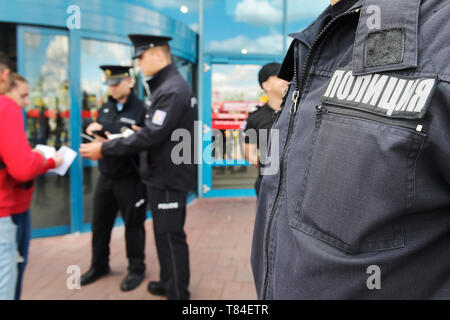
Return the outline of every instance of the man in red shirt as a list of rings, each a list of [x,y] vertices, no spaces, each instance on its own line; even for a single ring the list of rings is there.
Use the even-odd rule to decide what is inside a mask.
[[[0,299],[13,299],[15,295],[17,276],[17,264],[18,260],[16,238],[16,226],[13,222],[11,216],[24,213],[29,209],[33,190],[32,180],[39,175],[44,173],[48,170],[58,166],[62,163],[62,159],[59,155],[47,160],[38,152],[34,152],[29,145],[25,134],[22,111],[19,105],[12,99],[3,95],[11,85],[10,72],[11,68],[8,57],[0,51]]]

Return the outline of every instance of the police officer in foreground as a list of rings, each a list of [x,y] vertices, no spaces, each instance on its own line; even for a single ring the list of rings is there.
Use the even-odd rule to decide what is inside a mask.
[[[171,52],[168,42],[172,39],[167,37],[142,35],[129,35],[135,49],[135,56],[138,60],[138,65],[143,75],[147,77],[152,77],[148,82],[151,94],[151,107],[146,116],[145,125],[142,129],[130,137],[102,143],[98,142],[82,145],[80,152],[86,158],[97,159],[102,157],[140,154],[140,169],[141,177],[147,186],[148,198],[152,212],[156,246],[161,269],[160,274],[160,281],[151,281],[148,286],[149,293],[160,295],[164,295],[171,299],[189,299],[190,295],[188,290],[189,278],[189,261],[188,248],[184,226],[186,215],[186,200],[187,192],[195,189],[196,177],[196,169],[192,159],[180,161],[171,158],[171,154],[178,141],[172,141],[171,137],[173,132],[178,129],[190,135],[190,140],[194,144],[194,123],[196,115],[196,102],[191,89],[178,71],[171,58]],[[195,152],[191,144],[191,150],[184,150],[193,156]]]
[[[343,0],[333,2],[308,29],[292,35],[294,39],[278,76],[292,82],[278,121],[271,130],[279,130],[280,138],[270,144],[280,143],[280,166],[277,174],[263,176],[255,224],[252,253],[252,266],[259,299],[450,299],[450,293],[450,205],[450,71],[449,56],[450,8],[449,1],[435,0]]]
[[[246,158],[250,164],[258,167],[258,176],[254,186],[258,197],[262,177],[260,169],[264,161],[260,161],[260,157],[265,155],[267,151],[267,141],[261,142],[259,137],[269,136],[270,130],[281,108],[282,97],[288,85],[287,81],[277,77],[281,64],[274,62],[264,65],[259,72],[258,77],[259,83],[261,87],[265,92],[268,98],[268,102],[258,108],[254,111],[250,113],[246,121],[244,130],[245,138],[244,150]],[[260,130],[266,130],[265,135],[260,135]],[[251,129],[256,135],[249,133]]]
[[[120,286],[122,291],[128,291],[137,287],[144,280],[145,270],[145,229],[144,225],[146,216],[145,193],[145,187],[141,182],[138,170],[139,157],[130,155],[108,157],[99,160],[99,168],[100,174],[97,184],[94,197],[94,209],[92,227],[92,260],[90,270],[81,277],[81,285],[87,285],[97,280],[110,272],[109,261],[109,248],[111,233],[117,213],[120,209],[125,225],[125,234],[127,258],[129,262],[128,274]],[[132,88],[132,80],[130,76],[130,66],[105,65],[100,67],[104,72],[110,95],[107,102],[99,109],[97,121],[90,124],[86,129],[86,133],[103,141],[108,141],[100,135],[106,133],[119,134],[135,125],[142,126],[145,119],[146,109],[144,105],[134,94]]]

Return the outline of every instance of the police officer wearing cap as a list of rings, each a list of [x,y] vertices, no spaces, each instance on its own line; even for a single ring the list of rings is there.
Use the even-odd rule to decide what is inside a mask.
[[[168,43],[171,38],[158,36],[138,35],[129,35],[135,49],[135,56],[138,60],[138,65],[143,75],[151,78],[148,82],[151,94],[151,107],[146,116],[145,126],[135,134],[125,139],[119,139],[103,143],[95,142],[81,146],[80,151],[83,156],[92,159],[97,159],[102,157],[140,154],[140,169],[141,177],[147,186],[149,203],[152,211],[155,239],[160,266],[160,281],[149,282],[148,289],[151,294],[164,295],[171,299],[190,299],[190,294],[188,289],[189,279],[189,261],[188,246],[184,229],[186,214],[186,200],[187,192],[195,189],[196,179],[196,168],[192,160],[178,162],[171,158],[172,149],[180,142],[171,140],[172,133],[177,129],[189,134],[191,143],[194,144],[194,123],[196,115],[196,101],[190,87],[180,74],[172,62],[170,48]],[[191,145],[191,152],[192,156],[196,153]]]
[[[258,77],[259,83],[261,87],[267,95],[268,99],[267,103],[262,106],[257,107],[256,111],[250,112],[245,124],[244,135],[245,133],[245,143],[244,148],[246,158],[250,164],[258,167],[258,177],[255,183],[255,189],[258,197],[262,176],[260,171],[264,161],[260,161],[260,157],[264,156],[267,150],[267,141],[261,142],[259,138],[265,136],[269,139],[269,132],[281,108],[283,94],[287,88],[288,82],[277,77],[281,64],[274,62],[263,66],[259,72]],[[260,135],[261,130],[266,130],[265,135]],[[251,137],[256,138],[256,141],[252,140]],[[254,134],[250,134],[252,130]]]
[[[92,261],[90,270],[81,277],[81,285],[86,285],[91,283],[110,272],[109,263],[109,246],[111,233],[117,213],[119,209],[125,222],[125,230],[126,250],[129,263],[128,274],[121,284],[121,291],[128,291],[137,287],[144,280],[145,266],[145,230],[144,225],[146,214],[145,197],[145,186],[141,183],[138,170],[138,157],[130,155],[108,157],[99,160],[99,166],[100,176],[98,180],[94,197],[94,210],[92,226]],[[86,133],[103,141],[108,140],[101,137],[102,133],[111,134],[119,134],[126,129],[130,130],[134,125],[142,126],[145,119],[146,109],[144,105],[134,94],[132,88],[132,80],[129,73],[130,66],[105,65],[100,67],[104,71],[110,95],[107,102],[99,109],[97,121],[90,124],[86,129]]]

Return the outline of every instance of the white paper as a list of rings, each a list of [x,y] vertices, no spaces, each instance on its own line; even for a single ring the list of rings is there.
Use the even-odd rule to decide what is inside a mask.
[[[108,140],[112,140],[120,138],[123,138],[123,136],[120,132],[119,134],[109,134],[108,136]]]
[[[39,144],[35,146],[35,150],[36,149],[40,151],[44,154],[44,158],[47,159],[51,158],[56,154],[56,150],[54,147],[40,144]]]
[[[57,152],[63,159],[63,163],[57,168],[47,171],[49,172],[53,172],[61,176],[64,176],[69,168],[76,157],[77,156],[77,152],[66,146],[62,146]]]
[[[127,129],[122,132],[123,133],[115,134],[109,134],[108,137],[109,140],[112,140],[120,138],[126,138],[134,134],[135,132],[134,130],[127,128]]]

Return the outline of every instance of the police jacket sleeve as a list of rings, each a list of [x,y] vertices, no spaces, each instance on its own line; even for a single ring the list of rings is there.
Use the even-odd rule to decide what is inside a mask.
[[[187,103],[182,98],[178,92],[172,91],[164,94],[160,96],[152,102],[153,108],[145,122],[145,126],[139,131],[127,138],[114,140],[106,142],[102,145],[102,155],[107,157],[110,156],[118,156],[133,155],[152,148],[169,139],[171,134],[178,124],[183,118],[186,108]]]
[[[145,124],[145,122],[146,108],[144,107],[143,106],[136,120],[136,125],[140,127],[143,127]]]

